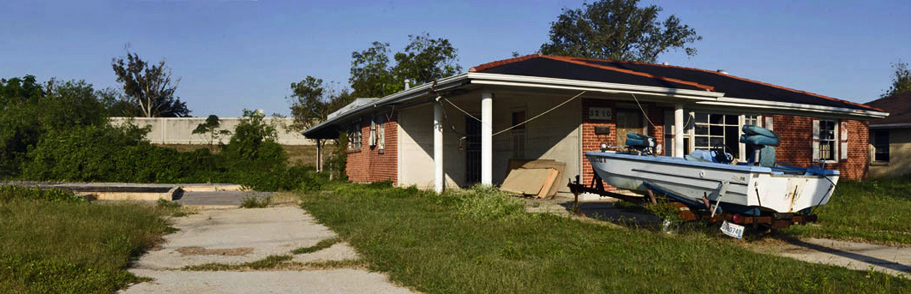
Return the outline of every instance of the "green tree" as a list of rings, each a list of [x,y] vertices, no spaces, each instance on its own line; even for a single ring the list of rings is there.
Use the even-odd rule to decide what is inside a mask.
[[[209,147],[210,151],[217,139],[221,145],[221,136],[227,136],[231,134],[231,131],[227,130],[217,130],[221,127],[219,117],[216,115],[209,115],[205,121],[205,122],[198,124],[196,128],[192,132],[192,134],[201,135],[206,135]]]
[[[26,160],[29,151],[35,147],[45,134],[52,132],[67,132],[75,128],[85,126],[99,126],[107,124],[106,110],[103,105],[97,98],[91,84],[80,81],[60,82],[52,79],[43,86],[32,76],[26,76],[22,78],[12,78],[0,83],[0,101],[5,102],[0,108],[0,176],[16,175]]]
[[[687,55],[692,56],[696,55],[696,49],[686,45],[701,39],[691,27],[681,24],[680,19],[673,15],[662,21],[657,18],[662,8],[656,5],[638,7],[638,0],[602,0],[589,4],[584,4],[584,9],[564,9],[556,21],[551,23],[549,41],[541,46],[540,52],[544,54],[643,62],[655,62],[660,54],[672,49],[684,49]]]
[[[355,97],[382,97],[404,90],[404,79],[412,80],[416,84],[426,83],[456,74],[463,69],[457,64],[458,60],[457,51],[448,39],[442,38],[432,38],[427,32],[419,35],[409,35],[409,43],[402,52],[398,52],[393,55],[396,63],[392,66],[389,57],[389,43],[373,42],[371,47],[363,51],[351,53],[353,58],[349,81]]]
[[[310,76],[308,76],[299,82],[291,84],[292,93],[291,98],[291,113],[294,119],[291,129],[301,131],[309,128],[316,124],[325,120],[329,114],[341,108],[350,103],[354,100],[354,96],[346,89],[336,90],[328,86],[320,79]]]
[[[881,97],[886,97],[905,92],[911,91],[911,69],[909,69],[909,64],[900,60],[896,63],[892,63],[892,67],[894,71],[893,76],[892,84],[890,87]]]
[[[283,150],[275,141],[277,131],[275,126],[266,122],[264,113],[257,111],[252,111],[244,109],[243,120],[235,127],[234,134],[224,152],[229,158],[240,161],[242,165],[252,161],[258,161],[263,164],[272,165],[279,163],[284,162],[286,158]]]
[[[399,52],[394,55],[397,64],[392,68],[393,75],[400,80],[409,79],[418,84],[428,83],[434,80],[439,79],[457,74],[461,71],[461,66],[457,64],[458,60],[457,51],[452,45],[448,39],[440,38],[433,39],[427,32],[419,35],[409,35],[410,43],[404,48],[404,52]]]
[[[150,64],[142,59],[135,53],[128,52],[126,58],[114,58],[111,63],[118,82],[122,83],[124,93],[131,105],[144,117],[184,117],[189,116],[190,111],[175,93],[180,80],[178,79],[172,84],[172,73],[163,60],[156,64]]]

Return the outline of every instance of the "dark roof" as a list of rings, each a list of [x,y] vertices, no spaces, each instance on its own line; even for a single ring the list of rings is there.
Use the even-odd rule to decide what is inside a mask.
[[[879,99],[866,103],[866,105],[886,110],[890,113],[888,117],[881,119],[873,120],[869,123],[872,125],[899,124],[911,123],[911,91],[901,93]]]
[[[760,82],[714,71],[692,68],[655,64],[570,57],[539,55],[530,55],[484,64],[470,69],[471,72],[492,73],[596,81],[660,87],[721,92],[727,97],[824,106],[873,111],[882,111],[877,108],[821,95]]]

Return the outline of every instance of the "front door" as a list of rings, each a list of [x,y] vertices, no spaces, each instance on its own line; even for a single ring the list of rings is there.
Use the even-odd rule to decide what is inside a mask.
[[[481,122],[471,117],[465,117],[466,127],[466,140],[465,144],[466,160],[466,184],[469,185],[480,183],[481,177]]]
[[[616,146],[626,146],[627,132],[641,133],[643,130],[643,121],[641,112],[635,110],[619,109],[616,116],[616,139],[617,137]]]

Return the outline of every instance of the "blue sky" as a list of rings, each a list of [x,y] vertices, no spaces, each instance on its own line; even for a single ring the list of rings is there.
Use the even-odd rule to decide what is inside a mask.
[[[186,0],[34,1],[0,0],[0,78],[34,74],[40,79],[84,79],[98,89],[117,86],[110,64],[112,57],[125,55],[125,47],[152,61],[165,59],[175,75],[182,78],[177,94],[188,103],[193,115],[239,116],[244,108],[288,114],[289,85],[309,75],[346,85],[352,52],[366,49],[372,41],[389,42],[394,50],[400,50],[408,42],[408,35],[429,32],[432,36],[448,38],[458,49],[463,70],[482,63],[510,57],[510,52],[533,53],[547,38],[550,24],[565,7],[580,8],[582,1],[276,1]],[[858,102],[872,101],[888,88],[891,78],[890,62],[911,61],[911,32],[907,18],[911,13],[911,1],[642,1],[664,7],[662,18],[674,13],[704,38],[693,45],[700,53],[692,58],[678,51],[660,56],[659,62],[709,69],[724,69],[731,74]]]

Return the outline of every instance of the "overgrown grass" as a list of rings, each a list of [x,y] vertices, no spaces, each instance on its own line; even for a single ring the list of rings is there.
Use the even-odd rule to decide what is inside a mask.
[[[210,263],[199,265],[187,266],[183,268],[183,270],[196,271],[225,271],[248,270],[255,270],[272,269],[276,267],[280,264],[291,260],[293,258],[288,255],[270,255],[263,259],[255,261],[238,264]]]
[[[866,182],[852,181],[845,181],[839,182],[833,195],[828,204],[819,208],[815,212],[820,217],[817,225],[795,226],[782,233],[808,237],[819,237],[868,241],[890,244],[902,244],[911,245],[911,197],[911,178],[898,179],[872,180]]]
[[[159,209],[135,204],[95,204],[86,202],[68,192],[27,188],[14,188],[2,187],[0,191],[0,263],[0,293],[34,292],[39,293],[81,293],[112,292],[140,279],[125,270],[128,263],[170,230],[166,222],[161,219]],[[51,193],[57,196],[48,198]]]
[[[303,247],[292,250],[292,254],[305,254],[314,252],[322,250],[328,248],[337,243],[341,242],[341,239],[337,237],[332,237],[334,238],[329,238],[321,240],[316,244],[312,246],[308,247]]]
[[[253,195],[243,196],[242,202],[240,206],[242,208],[265,208],[270,205],[272,201],[271,197],[259,197],[255,194]]]
[[[521,204],[504,198],[509,197],[483,189],[438,195],[417,189],[379,188],[362,185],[348,185],[335,188],[333,193],[305,193],[302,206],[357,249],[372,269],[389,273],[392,280],[424,292],[468,293],[635,292],[911,292],[911,281],[875,272],[859,272],[838,267],[806,263],[787,258],[755,253],[734,244],[732,240],[709,237],[703,234],[672,235],[642,230],[617,229],[547,214],[531,214],[521,211]]]

